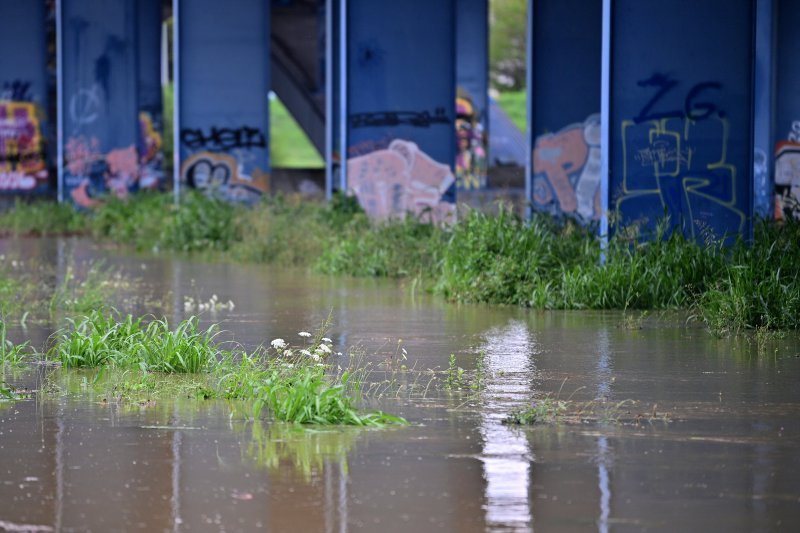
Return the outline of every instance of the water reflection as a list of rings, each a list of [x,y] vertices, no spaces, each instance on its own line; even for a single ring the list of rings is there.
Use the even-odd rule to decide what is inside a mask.
[[[609,533],[609,521],[611,510],[611,485],[609,479],[609,471],[610,453],[608,439],[604,436],[599,436],[597,440],[598,482],[600,493],[600,515],[598,521],[598,529],[600,533]],[[596,374],[598,379],[597,390],[597,397],[606,401],[613,401],[611,387],[613,370],[612,366],[608,328],[603,328],[597,332],[598,359]]]
[[[276,472],[286,472],[286,466],[292,474],[299,473],[306,483],[318,481],[325,471],[325,465],[332,463],[340,465],[347,474],[347,458],[355,449],[358,440],[366,436],[363,428],[348,428],[344,427],[326,428],[306,427],[288,423],[276,422],[265,424],[260,420],[238,422],[233,425],[233,430],[242,436],[242,457],[250,464]]]
[[[520,430],[501,424],[509,405],[524,403],[530,396],[533,376],[535,372],[534,357],[538,350],[531,333],[522,321],[513,321],[503,328],[494,328],[485,334],[486,342],[481,349],[485,352],[486,365],[492,374],[502,375],[502,379],[489,379],[486,384],[481,414],[480,431],[483,438],[483,450],[481,455],[486,483],[486,524],[492,530],[499,528],[524,531],[531,528],[532,520],[529,498],[530,464],[533,458],[526,435]]]

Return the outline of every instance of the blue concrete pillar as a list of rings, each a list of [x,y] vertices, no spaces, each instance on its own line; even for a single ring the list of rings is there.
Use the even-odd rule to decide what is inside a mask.
[[[488,38],[489,25],[488,0],[456,0],[456,56],[457,99],[456,104],[456,160],[455,167],[457,187],[463,191],[486,188],[488,165]]]
[[[402,216],[409,212],[440,221],[453,219],[455,212],[455,179],[453,168],[455,157],[455,0],[409,0],[402,2],[376,2],[372,0],[342,0],[341,40],[342,68],[341,88],[341,146],[346,147],[346,164],[343,169],[341,187],[355,195],[369,215],[376,218]]]
[[[3,52],[0,56],[0,194],[12,194],[45,192],[49,190],[47,126],[47,84],[46,15],[44,2],[21,2],[17,0],[0,0],[0,17],[5,23],[0,34],[0,48]]]
[[[529,99],[528,130],[532,151],[528,188],[532,210],[558,217],[567,217],[586,223],[599,220],[602,214],[600,160],[601,154],[600,143],[602,0],[530,0],[530,10]]]
[[[608,159],[612,230],[647,234],[667,215],[671,226],[700,241],[750,235],[753,197],[753,82],[755,7],[751,0],[604,0],[610,4],[610,52],[607,81],[610,89]]]
[[[59,149],[61,155],[59,199],[70,200],[80,207],[93,207],[102,195],[108,193],[123,197],[139,187],[138,144],[138,111],[136,73],[136,10],[134,0],[62,0],[60,4],[59,37],[60,78],[59,103],[60,124]]]
[[[800,3],[790,0],[778,0],[776,23],[777,36],[776,69],[776,98],[774,132],[775,147],[774,182],[775,187],[774,200],[774,216],[781,219],[790,216],[800,217],[800,34],[797,30],[800,19]]]
[[[270,61],[269,50],[270,28],[270,2],[259,0],[175,0],[176,37],[178,44],[176,67],[176,100],[179,160],[180,184],[205,191],[209,194],[226,200],[250,203],[257,201],[269,188],[269,115]]]
[[[137,42],[138,46],[137,55],[138,111],[139,131],[138,150],[140,173],[139,185],[144,188],[159,188],[164,180],[162,143],[163,135],[163,102],[161,82],[161,0],[137,0]]]

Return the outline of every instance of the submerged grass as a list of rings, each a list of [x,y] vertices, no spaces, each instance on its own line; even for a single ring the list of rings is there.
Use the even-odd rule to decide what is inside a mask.
[[[759,221],[752,244],[739,241],[727,247],[714,239],[700,245],[663,225],[652,235],[636,235],[620,230],[605,248],[605,264],[600,265],[601,244],[594,231],[568,221],[557,222],[542,216],[526,222],[503,208],[495,216],[468,209],[453,227],[434,226],[408,216],[405,220],[370,222],[354,200],[340,195],[326,205],[281,197],[268,197],[251,209],[239,208],[190,192],[177,205],[169,194],[142,193],[127,201],[109,200],[90,214],[75,214],[65,227],[147,250],[170,250],[208,254],[223,259],[308,267],[327,274],[413,278],[452,301],[498,303],[546,309],[689,309],[715,333],[723,334],[749,328],[798,329],[800,319],[800,222]],[[44,234],[53,229],[36,214],[28,224],[26,214],[43,212],[42,204],[20,204],[0,217],[0,231],[15,234],[33,233]],[[14,288],[4,289],[0,282],[0,295],[13,293]]]
[[[83,376],[82,387],[100,387],[107,397],[120,401],[149,401],[161,392],[184,394],[198,398],[224,398],[250,401],[250,415],[255,418],[266,408],[276,420],[301,424],[375,426],[406,423],[403,419],[380,411],[362,412],[359,408],[366,367],[355,367],[342,371],[335,370],[325,359],[331,354],[330,341],[318,335],[305,347],[290,347],[281,339],[275,339],[270,348],[248,353],[236,348],[229,351],[216,342],[217,328],[201,330],[194,316],[171,329],[166,320],[149,320],[127,316],[122,318],[100,312],[95,312],[80,319],[70,321],[70,325],[58,334],[48,354],[65,368],[101,369],[90,378]],[[177,374],[199,376],[177,382],[177,387],[162,384],[167,376]]]

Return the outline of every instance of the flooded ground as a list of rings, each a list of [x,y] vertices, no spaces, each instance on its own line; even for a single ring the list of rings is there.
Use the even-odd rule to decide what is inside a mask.
[[[481,389],[452,395],[436,387],[415,400],[386,397],[376,400],[379,407],[407,418],[410,426],[381,430],[325,429],[304,430],[267,420],[247,421],[230,402],[181,399],[145,405],[95,402],[73,395],[0,404],[0,530],[19,531],[325,531],[461,531],[796,530],[800,517],[800,346],[797,336],[761,342],[715,338],[680,317],[650,317],[635,330],[621,313],[542,312],[500,307],[451,305],[394,282],[330,278],[254,265],[207,264],[176,259],[129,256],[77,240],[0,241],[0,252],[53,264],[58,275],[70,261],[83,266],[100,259],[137,282],[121,293],[117,306],[129,312],[166,314],[171,320],[185,318],[184,299],[234,301],[234,309],[202,314],[204,324],[220,322],[230,337],[249,347],[315,327],[331,313],[335,351],[362,345],[376,365],[406,349],[408,368],[445,370],[453,353],[459,366],[472,371],[483,352],[486,380]],[[573,401],[605,400],[612,420],[519,428],[500,423],[511,410],[545,393]],[[54,326],[32,320],[26,329],[11,329],[12,337],[42,346]],[[11,384],[37,386],[45,369],[4,375]]]

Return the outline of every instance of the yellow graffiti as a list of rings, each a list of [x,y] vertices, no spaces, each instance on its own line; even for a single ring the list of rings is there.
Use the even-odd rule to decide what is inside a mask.
[[[738,208],[736,194],[737,168],[727,161],[730,126],[726,117],[714,117],[707,120],[717,122],[720,129],[719,142],[720,158],[695,169],[698,153],[691,143],[698,122],[687,118],[666,118],[638,124],[631,120],[625,120],[621,122],[623,168],[621,186],[615,207],[617,220],[621,220],[623,205],[627,202],[647,199],[643,197],[657,197],[662,210],[667,208],[664,189],[668,179],[679,179],[686,206],[691,236],[695,239],[697,229],[707,227],[711,212],[695,213],[692,198],[701,198],[726,210],[739,220],[737,231],[742,232],[747,215]],[[722,189],[730,192],[729,197],[711,194],[707,188],[713,183],[704,173],[716,170],[724,170],[723,179],[729,180]],[[633,128],[649,127],[647,138],[650,146],[634,146],[631,140]],[[641,173],[634,179],[631,163],[638,160],[641,168],[652,167],[652,173],[642,178]]]
[[[42,140],[41,125],[38,117],[36,104],[30,102],[10,101],[0,101],[0,173],[10,173],[15,171],[20,174],[31,175],[39,174],[46,171],[46,166],[42,152]]]

